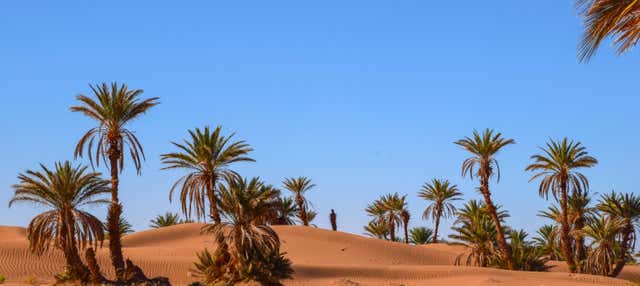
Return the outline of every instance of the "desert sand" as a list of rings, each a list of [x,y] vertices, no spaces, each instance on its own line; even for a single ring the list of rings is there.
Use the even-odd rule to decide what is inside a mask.
[[[352,234],[308,227],[294,226],[275,226],[282,241],[282,249],[294,263],[295,279],[285,281],[285,285],[307,285],[314,286],[337,285],[407,285],[453,286],[458,285],[570,286],[591,285],[635,285],[625,280],[596,276],[565,273],[562,263],[551,263],[558,266],[546,273],[505,271],[496,269],[452,266],[454,259],[462,251],[462,247],[442,244],[415,246],[364,237]],[[196,252],[207,247],[211,249],[215,247],[211,237],[200,234],[201,224],[184,224],[165,228],[148,230],[127,235],[123,238],[124,254],[151,276],[164,276],[169,278],[173,285],[184,285],[197,280],[190,271]],[[7,277],[7,285],[44,284],[51,283],[53,274],[60,271],[64,261],[60,252],[54,252],[38,257],[29,252],[25,228],[0,226],[0,273]],[[107,275],[112,276],[106,245],[98,251],[98,260]],[[635,280],[640,278],[640,267],[628,265],[620,278]]]

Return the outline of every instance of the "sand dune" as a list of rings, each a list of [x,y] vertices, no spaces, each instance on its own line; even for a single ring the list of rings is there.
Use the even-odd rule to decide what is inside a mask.
[[[337,285],[466,285],[530,285],[534,286],[567,285],[633,285],[623,280],[586,275],[573,275],[562,272],[561,264],[551,273],[513,272],[494,269],[451,266],[462,247],[438,244],[423,246],[412,246],[363,237],[346,233],[296,226],[275,227],[283,243],[282,247],[294,263],[295,279],[286,282],[287,285],[308,285],[312,286]],[[139,232],[125,236],[123,242],[125,255],[143,268],[149,276],[168,276],[174,285],[185,285],[195,280],[190,271],[196,252],[206,247],[215,248],[212,237],[200,234],[200,224],[186,224],[176,226]],[[17,227],[0,227],[0,274],[7,276],[9,285],[23,284],[28,279],[43,283],[50,281],[53,274],[61,270],[62,254],[55,252],[39,257],[30,254],[25,236],[25,229]],[[98,260],[104,270],[109,270],[108,250],[103,248],[98,251]],[[640,278],[640,270],[636,266],[627,268],[621,277],[631,279]],[[108,276],[114,275],[111,271],[105,271]]]

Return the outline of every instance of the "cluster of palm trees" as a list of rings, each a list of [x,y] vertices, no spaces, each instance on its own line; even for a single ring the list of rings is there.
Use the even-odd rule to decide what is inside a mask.
[[[589,180],[580,170],[595,166],[599,162],[590,155],[582,144],[568,139],[551,140],[541,152],[532,156],[532,162],[524,170],[533,173],[530,181],[539,181],[538,192],[544,199],[554,198],[560,207],[552,206],[546,211],[541,212],[540,216],[552,219],[555,224],[542,226],[532,241],[527,240],[528,234],[523,231],[517,231],[505,225],[505,219],[510,216],[501,206],[494,203],[490,187],[491,178],[500,179],[500,170],[496,155],[505,147],[516,142],[512,139],[504,138],[502,134],[486,128],[483,132],[474,131],[473,135],[454,142],[472,155],[462,163],[462,175],[479,179],[477,190],[482,195],[482,201],[470,200],[458,209],[454,203],[462,198],[458,187],[447,180],[435,179],[425,184],[417,195],[429,202],[423,214],[423,218],[433,220],[435,231],[424,228],[415,228],[410,231],[412,239],[407,234],[409,214],[406,207],[406,197],[396,193],[383,196],[368,206],[365,211],[372,219],[365,227],[365,232],[369,236],[396,241],[396,228],[403,227],[405,231],[405,242],[420,244],[426,242],[423,238],[429,235],[433,242],[437,242],[440,219],[456,217],[450,238],[467,246],[466,251],[458,256],[455,263],[485,267],[491,266],[514,270],[546,270],[545,262],[549,260],[564,260],[570,271],[612,276],[617,276],[627,262],[632,260],[631,254],[635,244],[635,227],[640,219],[640,197],[633,194],[610,193],[602,196],[597,205],[591,205]]]
[[[103,84],[90,86],[94,96],[78,95],[79,104],[70,108],[72,112],[79,112],[95,121],[96,126],[88,130],[79,140],[74,153],[76,158],[87,157],[93,169],[105,165],[110,172],[110,180],[102,179],[101,174],[81,164],[75,165],[68,161],[54,163],[52,168],[41,164],[39,170],[29,170],[18,175],[18,183],[13,186],[15,192],[9,206],[23,202],[41,205],[50,209],[32,219],[27,231],[31,251],[41,255],[52,247],[62,250],[66,260],[64,271],[56,276],[60,281],[77,280],[87,283],[102,283],[105,279],[97,265],[94,248],[99,247],[104,239],[108,238],[111,262],[116,274],[114,284],[137,283],[144,275],[140,269],[124,257],[120,237],[133,230],[122,215],[123,209],[119,199],[119,178],[128,157],[139,175],[145,155],[142,145],[129,125],[159,103],[158,98],[141,99],[141,89],[129,90],[125,84]],[[269,225],[302,223],[309,226],[316,215],[305,197],[306,193],[316,186],[306,177],[284,179],[284,188],[292,192],[293,198],[280,196],[280,191],[256,178],[249,180],[243,178],[229,167],[234,163],[255,161],[247,155],[253,150],[245,141],[232,141],[234,135],[224,136],[220,126],[214,129],[206,128],[189,131],[189,138],[182,143],[172,143],[179,151],[160,155],[165,169],[178,169],[188,171],[170,188],[169,199],[179,187],[182,211],[187,220],[180,220],[178,214],[167,213],[151,221],[153,228],[191,221],[191,215],[201,221],[209,217],[212,221],[204,229],[217,237],[219,257],[217,267],[233,275],[223,278],[235,281],[249,277],[272,284],[291,275],[290,263],[279,251],[279,239]],[[105,223],[83,209],[87,206],[108,205],[108,215]],[[81,250],[85,251],[87,266],[80,258]]]
[[[468,246],[467,251],[457,258],[457,262],[476,266],[495,266],[508,269],[541,270],[548,259],[565,260],[570,271],[616,276],[630,259],[635,243],[636,226],[640,218],[640,197],[632,194],[609,193],[601,196],[596,205],[591,204],[589,181],[581,170],[598,164],[581,143],[568,140],[550,141],[525,169],[533,174],[531,181],[539,180],[538,193],[545,198],[553,197],[558,204],[539,214],[555,222],[541,228],[533,241],[527,241],[527,233],[513,230],[504,224],[509,214],[494,203],[489,183],[494,176],[499,181],[500,171],[496,155],[505,147],[516,142],[488,129],[454,142],[472,155],[462,163],[462,175],[479,181],[478,191],[482,196],[482,201],[470,200],[459,209],[453,204],[462,198],[458,187],[447,180],[434,179],[423,186],[417,195],[430,203],[423,212],[423,218],[434,220],[435,230],[420,227],[409,230],[410,213],[407,208],[407,197],[397,193],[384,195],[365,208],[371,219],[365,230],[368,235],[394,241],[403,241],[396,233],[403,230],[404,243],[420,244],[439,241],[438,234],[441,219],[456,217],[451,238]],[[21,202],[35,203],[50,209],[31,220],[27,234],[32,252],[42,254],[53,246],[63,251],[66,261],[65,270],[57,279],[87,281],[104,279],[95,261],[94,248],[108,236],[111,262],[116,274],[115,283],[126,283],[139,276],[133,264],[124,260],[120,237],[132,229],[122,216],[123,210],[119,200],[119,176],[128,157],[139,175],[145,155],[141,143],[128,125],[159,103],[157,98],[141,99],[142,90],[130,90],[124,85],[102,83],[92,87],[93,97],[78,95],[79,105],[71,107],[71,111],[82,113],[97,123],[80,138],[75,150],[75,158],[87,156],[92,167],[108,166],[110,180],[80,164],[74,166],[70,161],[53,163],[53,167],[40,165],[40,170],[29,170],[18,175],[18,183],[13,186],[15,193],[10,205]],[[245,179],[232,169],[234,163],[255,161],[248,155],[254,150],[244,141],[233,141],[234,134],[224,135],[221,127],[188,130],[188,137],[180,143],[172,142],[177,151],[160,155],[164,170],[175,169],[186,172],[170,187],[169,200],[177,190],[185,221],[176,214],[168,213],[153,220],[152,227],[159,227],[190,221],[192,216],[199,221],[212,220],[203,229],[214,236],[218,245],[214,254],[203,251],[194,267],[210,282],[234,283],[246,279],[275,284],[291,275],[290,262],[280,252],[279,238],[270,226],[293,224],[312,225],[317,215],[305,195],[316,186],[308,177],[286,178],[282,184],[293,196],[285,198],[278,189],[257,178]],[[105,224],[82,208],[95,205],[109,205]],[[332,210],[330,217],[333,230],[337,230],[336,213]],[[80,258],[80,250],[85,250],[87,265]]]
[[[410,219],[410,215],[407,208],[406,195],[401,196],[397,193],[382,196],[366,207],[365,212],[372,218],[368,225],[365,227],[365,231],[368,235],[379,238],[388,239],[392,241],[399,241],[396,235],[396,229],[402,227],[405,234],[404,241],[408,243],[408,223]]]
[[[130,90],[124,85],[102,83],[101,85],[90,86],[94,94],[93,98],[83,95],[78,96],[79,105],[71,107],[71,111],[82,113],[96,122],[96,126],[88,130],[80,139],[75,149],[75,158],[87,156],[93,167],[99,167],[101,163],[108,166],[111,176],[111,181],[102,180],[99,173],[87,171],[87,167],[74,165],[70,162],[57,162],[52,169],[41,164],[41,171],[29,170],[18,176],[19,183],[14,185],[15,195],[11,202],[31,202],[43,205],[51,209],[33,219],[28,227],[29,239],[32,250],[38,255],[45,251],[52,244],[64,252],[67,263],[60,280],[78,280],[86,281],[91,277],[101,277],[100,273],[89,273],[96,265],[84,266],[79,258],[78,250],[87,248],[92,242],[104,240],[104,226],[97,218],[82,210],[83,206],[109,204],[106,226],[112,263],[119,283],[127,280],[125,265],[121,244],[122,226],[122,206],[119,201],[119,175],[123,170],[126,152],[138,174],[141,170],[141,163],[144,158],[144,151],[135,133],[127,128],[130,122],[138,118],[159,103],[158,98],[140,99],[143,90]],[[110,201],[101,196],[110,193]],[[88,247],[88,253],[93,253],[93,249]],[[135,271],[129,271],[133,276]]]
[[[587,194],[578,194],[569,198],[568,207],[568,219],[570,232],[569,253],[574,271],[615,277],[619,275],[626,263],[633,261],[631,253],[634,249],[636,231],[635,227],[640,219],[640,197],[634,194],[624,194],[613,192],[602,194],[595,204],[591,203],[591,197]],[[541,211],[540,216],[552,220],[552,224],[542,226],[538,231],[536,242],[545,254],[552,259],[566,260],[561,241],[560,231],[563,218],[560,210],[555,206],[550,206],[547,210]]]

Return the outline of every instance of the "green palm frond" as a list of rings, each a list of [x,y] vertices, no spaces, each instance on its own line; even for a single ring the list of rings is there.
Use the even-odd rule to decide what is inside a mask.
[[[40,256],[52,246],[62,248],[70,246],[84,248],[104,239],[102,224],[99,219],[82,209],[83,207],[107,204],[108,200],[104,199],[103,195],[110,193],[109,181],[102,179],[99,173],[87,172],[87,167],[79,166],[73,167],[70,161],[55,163],[52,169],[40,164],[41,171],[28,170],[24,173],[18,175],[19,184],[13,185],[14,195],[9,203],[10,207],[17,203],[32,203],[50,209],[35,217],[28,226],[27,233],[31,251]]]
[[[79,112],[96,121],[98,126],[90,129],[80,139],[75,149],[75,157],[82,157],[86,154],[89,158],[92,165],[99,166],[101,160],[106,163],[112,151],[117,149],[117,166],[110,166],[122,171],[124,166],[124,151],[128,150],[137,173],[141,172],[141,162],[145,157],[144,151],[135,133],[125,127],[153,107],[159,104],[157,97],[146,99],[139,99],[144,90],[139,89],[129,90],[125,84],[119,85],[115,82],[110,85],[103,83],[99,85],[90,85],[93,92],[93,98],[83,95],[78,95],[76,100],[80,101],[80,105],[70,107],[71,112]]]
[[[500,170],[498,162],[494,157],[503,147],[511,144],[515,144],[515,140],[503,138],[501,133],[496,133],[491,129],[486,129],[484,132],[480,133],[474,130],[472,137],[466,137],[455,142],[453,142],[472,154],[473,156],[464,160],[462,167],[462,175],[472,178],[475,176],[483,178],[483,177],[490,178],[495,174],[499,182],[500,176]],[[487,168],[482,168],[483,164],[489,167]]]
[[[305,197],[306,193],[317,186],[307,177],[302,176],[295,178],[286,178],[283,182],[284,188],[288,190],[293,193],[295,200],[297,206],[299,211],[298,217],[305,226],[308,226],[310,221],[307,212],[310,208],[309,203]]]
[[[425,244],[432,242],[433,238],[433,230],[425,227],[415,227],[417,228],[412,228],[410,231],[410,242],[416,245],[420,245]]]
[[[185,170],[187,174],[178,179],[172,186],[169,193],[170,201],[176,189],[180,191],[179,197],[183,213],[189,220],[193,213],[198,220],[206,217],[206,209],[207,203],[213,213],[209,215],[216,216],[215,188],[220,179],[238,175],[230,166],[238,162],[251,162],[255,160],[247,156],[253,149],[244,141],[233,141],[234,133],[228,136],[222,135],[222,127],[218,126],[213,131],[207,126],[202,129],[188,130],[189,138],[180,143],[171,142],[179,151],[160,155],[163,166],[162,170],[175,169]]]
[[[431,219],[435,220],[437,217],[448,218],[452,217],[455,213],[457,207],[451,202],[461,200],[462,193],[458,189],[457,185],[452,184],[447,180],[434,179],[430,182],[424,184],[418,195],[421,198],[431,203],[428,205],[423,214],[423,219]]]
[[[176,213],[167,212],[167,213],[159,215],[157,215],[154,219],[150,220],[150,227],[154,228],[158,228],[176,225],[180,224],[185,222],[180,219],[180,215]]]

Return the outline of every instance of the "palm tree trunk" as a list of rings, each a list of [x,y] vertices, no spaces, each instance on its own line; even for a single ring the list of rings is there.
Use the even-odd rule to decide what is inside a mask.
[[[64,223],[61,229],[61,234],[63,238],[63,244],[62,246],[66,262],[66,271],[69,276],[80,281],[86,281],[88,270],[84,264],[83,264],[78,252],[74,235],[75,233],[74,223],[71,211],[65,210],[67,211],[63,211],[64,219]]]
[[[561,219],[561,243],[562,253],[565,259],[571,273],[576,273],[576,265],[573,258],[573,253],[571,243],[571,239],[569,233],[570,232],[568,220],[568,208],[567,189],[567,185],[566,180],[562,180],[560,185],[561,189],[561,212],[562,210]]]
[[[109,153],[111,177],[111,203],[109,207],[107,221],[107,228],[109,235],[109,248],[111,256],[111,260],[116,274],[117,280],[122,281],[124,278],[124,262],[121,244],[120,223],[120,219],[122,212],[122,207],[119,202],[118,195],[119,178],[118,177],[118,160],[120,157],[120,151],[117,146],[117,142],[112,142]]]
[[[408,233],[408,223],[404,223],[404,229],[405,243],[408,244],[409,244]]]
[[[480,190],[485,200],[489,213],[493,220],[495,225],[498,245],[501,250],[503,254],[503,258],[507,264],[507,268],[510,270],[515,270],[510,246],[506,242],[503,229],[495,207],[491,199],[491,195],[489,189],[489,179],[487,175],[481,177],[481,188]],[[482,173],[486,174],[490,174],[486,171]],[[485,170],[490,169],[487,167],[485,167]]]
[[[216,225],[221,223],[221,219],[217,206],[217,200],[216,196],[214,192],[215,186],[215,178],[213,178],[209,184],[206,187],[207,196],[209,201],[210,207],[210,215]]]
[[[438,239],[437,241],[439,227],[440,219],[440,214],[439,212],[436,216],[435,228],[434,232],[433,243],[437,243]]]
[[[389,219],[389,226],[390,236],[390,240],[395,242],[396,239],[395,234],[395,221],[393,219]]]
[[[623,269],[626,263],[626,260],[630,246],[631,236],[633,232],[633,226],[630,221],[627,221],[622,231],[622,236],[623,236],[621,244],[621,253],[622,253],[621,257],[617,258],[616,264],[614,268],[611,272],[609,276],[612,277],[617,277]]]
[[[296,203],[298,206],[299,210],[300,218],[304,226],[308,226],[309,225],[307,216],[306,209],[304,206],[304,201],[300,194],[298,193],[296,193]]]
[[[85,260],[87,264],[89,272],[88,282],[92,285],[99,285],[104,282],[105,279],[101,272],[95,256],[95,251],[90,247],[85,250]]]
[[[576,267],[579,272],[583,272],[582,266],[582,262],[586,259],[585,244],[585,240],[583,236],[577,235],[575,239],[575,259]],[[581,230],[584,226],[585,221],[584,217],[581,213],[580,216],[576,221],[574,225],[574,230]]]

